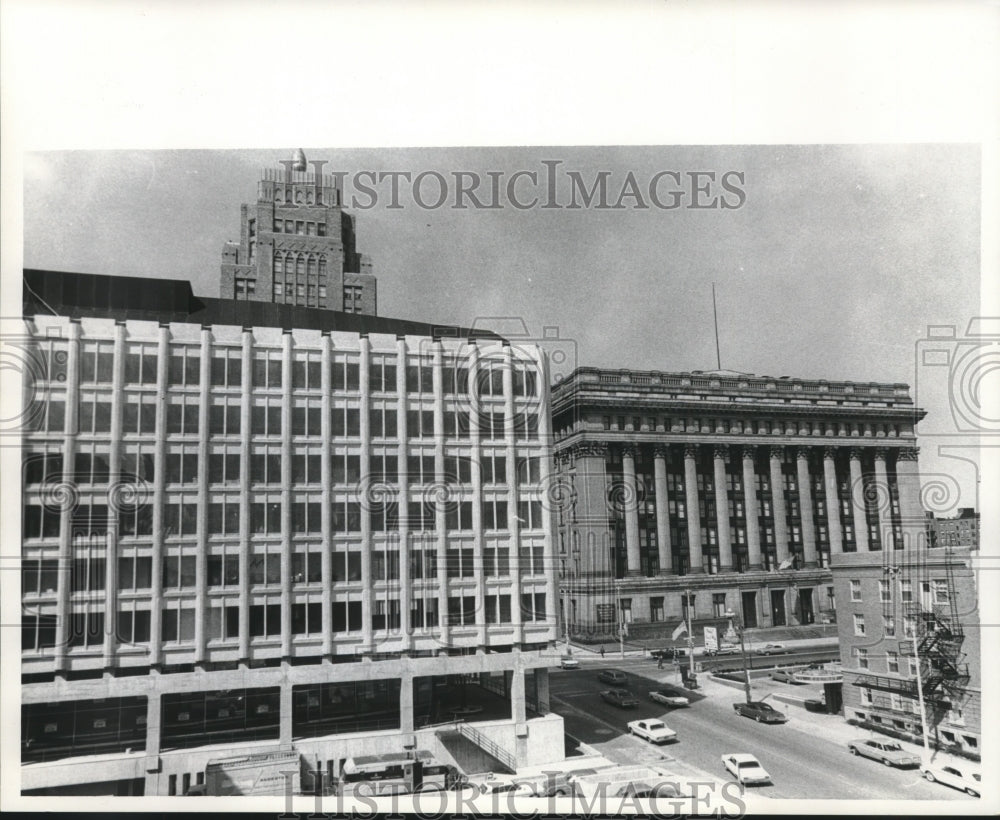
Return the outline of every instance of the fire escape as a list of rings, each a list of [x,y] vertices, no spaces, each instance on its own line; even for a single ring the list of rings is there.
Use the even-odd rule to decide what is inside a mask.
[[[934,589],[934,583],[920,567],[913,574],[916,588],[910,600],[902,602],[901,607],[904,623],[904,635],[898,642],[899,657],[914,658],[914,642],[916,646],[917,669],[924,699],[930,709],[948,709],[969,682],[969,673],[962,647],[965,635],[959,616],[954,576],[954,562],[948,549],[945,564],[946,581],[945,589]],[[854,681],[855,685],[917,699],[919,693],[917,678],[874,674],[859,674]],[[891,604],[886,607],[886,615],[891,613]],[[894,574],[891,569],[887,569],[887,578]]]

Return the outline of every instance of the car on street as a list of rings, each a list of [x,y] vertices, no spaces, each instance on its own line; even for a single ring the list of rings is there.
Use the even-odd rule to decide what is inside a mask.
[[[710,649],[706,648],[704,652],[705,656],[729,655],[741,653],[740,646],[737,644],[726,644],[724,645],[720,645],[715,649]]]
[[[981,773],[965,763],[925,763],[920,765],[920,771],[924,778],[930,782],[938,782],[963,791],[972,796],[979,797],[981,785]]]
[[[686,657],[686,650],[682,648],[670,647],[667,647],[650,651],[650,657],[654,659],[672,660],[679,658]]]
[[[604,669],[599,672],[598,675],[599,680],[618,686],[625,684],[627,681],[627,677],[624,672],[616,669]]]
[[[802,683],[794,678],[795,670],[783,669],[775,669],[771,671],[769,676],[771,680],[778,682],[782,682],[796,685],[800,685]]]
[[[737,714],[751,718],[758,722],[769,723],[785,723],[788,719],[784,713],[776,709],[766,702],[760,701],[755,702],[742,702],[734,703],[733,707]]]
[[[619,688],[614,688],[600,692],[600,697],[605,701],[620,708],[633,708],[639,705],[639,701],[628,690]]]
[[[658,719],[645,719],[628,722],[627,726],[630,733],[656,744],[669,742],[677,739],[677,732],[671,729],[662,721]]]
[[[672,707],[687,707],[690,703],[689,698],[684,694],[685,690],[670,686],[664,686],[659,689],[648,692],[650,699],[661,704]]]
[[[729,753],[722,756],[722,761],[727,771],[734,776],[741,785],[772,783],[771,777],[756,758],[750,754]]]
[[[563,655],[560,660],[560,665],[562,669],[578,669],[580,664],[578,659],[571,655]]]
[[[922,762],[918,754],[904,750],[898,742],[891,740],[869,739],[859,739],[848,742],[847,746],[851,753],[882,762],[886,766],[904,767],[911,766],[917,766]]]
[[[756,650],[757,654],[765,655],[780,654],[787,652],[787,650],[782,644],[776,643],[768,643]]]

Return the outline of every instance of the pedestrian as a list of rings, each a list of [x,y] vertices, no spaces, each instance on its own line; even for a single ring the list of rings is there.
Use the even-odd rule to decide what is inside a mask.
[[[603,646],[603,644],[600,648],[600,654],[603,659],[605,656],[605,650]]]
[[[662,669],[663,667],[663,658],[661,654],[658,659],[658,669]]]

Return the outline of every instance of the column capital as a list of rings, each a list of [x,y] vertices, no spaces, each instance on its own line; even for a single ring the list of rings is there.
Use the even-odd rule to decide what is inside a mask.
[[[689,443],[684,445],[684,455],[685,459],[693,459],[697,457],[699,450],[699,445]]]
[[[876,447],[874,453],[874,457],[876,460],[880,460],[884,461],[888,454],[889,448],[885,447]]]
[[[851,447],[849,453],[851,461],[856,460],[860,461],[862,457],[863,453],[863,448],[855,447]]]
[[[802,460],[807,460],[810,458],[813,448],[808,446],[797,446],[795,449],[795,454],[797,459]]]
[[[719,459],[725,459],[729,457],[731,448],[729,444],[715,444],[713,447],[713,457]]]
[[[748,444],[740,445],[741,455],[744,460],[748,459],[753,460],[756,454],[757,445]]]
[[[919,448],[915,447],[901,447],[897,449],[897,460],[912,461],[916,461],[918,458]]]
[[[653,450],[655,458],[660,458],[665,459],[669,457],[669,453],[670,449],[668,444],[655,444]]]
[[[836,458],[837,452],[840,448],[833,446],[827,446],[823,448],[823,456],[825,460],[832,460]]]
[[[623,458],[627,456],[634,460],[637,454],[637,446],[633,443],[625,443],[619,446]]]
[[[567,449],[572,458],[576,458],[592,456],[597,456],[602,458],[606,458],[609,448],[607,442],[589,441],[582,441]]]
[[[769,448],[769,457],[772,459],[776,459],[783,460],[785,453],[785,447],[781,445],[771,445]]]

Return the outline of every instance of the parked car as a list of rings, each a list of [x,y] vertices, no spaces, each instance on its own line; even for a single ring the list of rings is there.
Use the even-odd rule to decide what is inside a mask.
[[[771,777],[752,754],[744,754],[730,753],[722,756],[722,761],[727,771],[734,776],[741,785],[772,783]]]
[[[560,665],[562,669],[578,669],[580,664],[578,659],[571,655],[561,656]]]
[[[773,669],[769,676],[772,680],[792,684],[799,685],[802,683],[794,678],[795,671],[786,669]]]
[[[607,702],[622,708],[633,708],[639,705],[639,701],[626,689],[615,688],[600,692],[601,698]]]
[[[865,739],[851,740],[847,745],[851,753],[879,761],[888,766],[902,767],[919,765],[921,761],[918,755],[903,749],[898,742],[891,740]]]
[[[761,701],[747,703],[743,702],[734,703],[733,707],[737,714],[751,718],[758,722],[773,723],[785,723],[788,719],[784,713],[777,710],[768,703]]]
[[[649,691],[649,697],[654,701],[672,707],[684,707],[689,705],[690,701],[686,694],[681,694],[684,690],[675,687],[665,686],[657,690]]]
[[[652,743],[665,743],[677,739],[677,733],[659,719],[645,719],[628,722],[627,726],[630,733],[643,738]]]
[[[976,797],[980,797],[981,777],[980,772],[972,769],[968,764],[957,764],[953,763],[941,764],[933,764],[928,763],[920,765],[920,771],[924,778],[931,782],[939,782],[957,789],[963,790],[970,795]]]
[[[787,652],[786,648],[782,644],[776,643],[768,643],[756,650],[758,654],[764,655],[781,654]]]
[[[627,677],[624,672],[616,669],[603,669],[598,674],[598,678],[602,681],[619,686],[625,684],[627,681]]]
[[[737,654],[741,652],[739,644],[729,644],[725,645],[720,645],[715,649],[705,649],[704,653],[706,656],[727,655]]]

